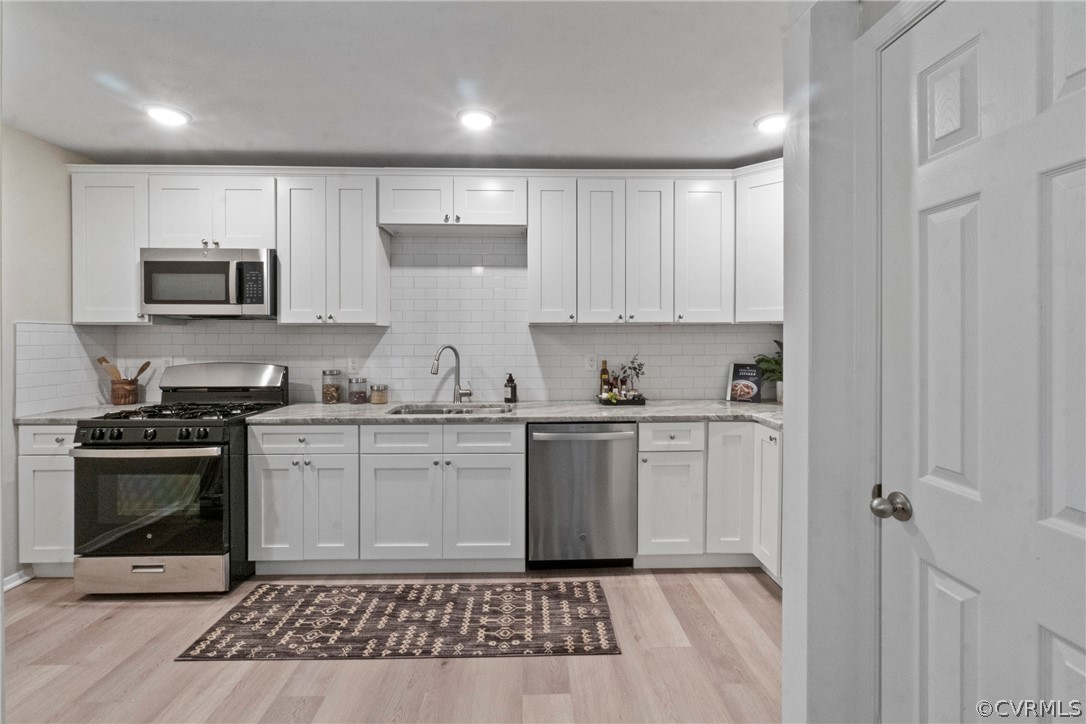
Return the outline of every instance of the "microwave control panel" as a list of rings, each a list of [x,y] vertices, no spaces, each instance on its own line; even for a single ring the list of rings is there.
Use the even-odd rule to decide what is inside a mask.
[[[260,262],[238,262],[238,273],[240,277],[239,293],[240,297],[239,304],[261,304],[265,303],[264,294],[264,264]]]

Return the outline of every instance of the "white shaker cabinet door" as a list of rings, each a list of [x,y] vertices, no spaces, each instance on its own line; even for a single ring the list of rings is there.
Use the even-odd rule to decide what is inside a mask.
[[[705,552],[705,473],[704,452],[639,452],[638,485],[638,555],[665,554],[692,554]]]
[[[323,322],[327,313],[326,304],[326,182],[324,177],[279,177],[278,182],[278,244],[277,254],[279,261],[279,324],[301,323],[318,324]]]
[[[443,498],[442,487],[443,466],[440,453],[434,454],[378,455],[360,455],[360,558],[365,559],[442,559],[442,549]]]
[[[370,176],[327,177],[326,288],[327,322],[388,325],[390,313],[390,250],[387,235],[377,227],[377,178]]]
[[[317,455],[303,456],[303,557],[308,560],[358,559],[359,552],[359,455]]]
[[[574,323],[577,318],[577,206],[576,178],[547,178],[528,179],[528,224],[527,235],[529,291],[528,321],[538,323]]]
[[[734,180],[681,180],[675,182],[675,321],[693,323],[730,323],[734,321],[735,249]]]
[[[224,248],[276,248],[276,201],[275,178],[263,176],[212,176],[212,204],[213,240]]]
[[[739,177],[736,182],[736,322],[783,322],[783,169],[779,167]]]
[[[474,177],[467,176],[454,178],[454,224],[469,225],[488,225],[522,227],[527,225],[527,184],[525,178],[489,177]]]
[[[77,324],[126,324],[149,323],[150,318],[140,313],[140,290],[139,249],[148,246],[148,174],[92,173],[72,173],[72,321]]]
[[[579,179],[577,183],[577,243],[578,253],[577,276],[577,322],[582,323],[623,323],[625,319],[626,238],[625,181],[620,179]]]
[[[149,206],[150,228],[149,246],[153,248],[201,248],[205,241],[209,246],[214,239],[213,206],[213,178],[209,176],[173,175],[151,175],[149,183]]]
[[[384,176],[379,178],[379,220],[381,224],[453,224],[453,177],[443,176]]]
[[[754,435],[756,424],[749,422],[710,422],[708,428],[706,483],[706,551],[712,553],[751,553],[752,547],[754,480]]]
[[[303,560],[303,475],[300,455],[249,455],[248,493],[249,558],[254,561]]]
[[[645,323],[670,323],[674,321],[674,183],[670,180],[640,179],[627,179],[626,184],[626,257],[625,304],[627,321]]]
[[[523,558],[525,554],[525,503],[526,497],[525,456],[518,454],[457,454],[444,456],[442,465],[444,478],[443,495],[443,558],[452,558]]]
[[[755,497],[753,529],[753,552],[768,573],[776,578],[780,578],[781,546],[781,446],[782,433],[756,424],[755,431],[755,455],[754,459]]]
[[[71,563],[73,559],[74,507],[74,460],[66,455],[23,455],[18,458],[19,557],[20,563]]]

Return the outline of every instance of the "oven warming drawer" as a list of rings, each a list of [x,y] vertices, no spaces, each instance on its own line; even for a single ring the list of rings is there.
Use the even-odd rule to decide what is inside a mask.
[[[157,593],[224,592],[229,589],[229,554],[217,555],[187,556],[92,557],[76,556],[74,560],[74,584],[76,592],[101,594],[122,593]]]

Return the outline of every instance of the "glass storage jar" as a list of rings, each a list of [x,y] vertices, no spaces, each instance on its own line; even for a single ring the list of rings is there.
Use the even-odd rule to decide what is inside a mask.
[[[388,384],[374,384],[370,386],[370,404],[387,404],[388,400]]]
[[[368,388],[366,378],[357,377],[349,378],[348,385],[348,402],[351,404],[363,404],[368,402]]]
[[[344,396],[343,391],[342,372],[338,369],[327,369],[322,371],[322,402],[325,404],[335,404],[341,402]]]

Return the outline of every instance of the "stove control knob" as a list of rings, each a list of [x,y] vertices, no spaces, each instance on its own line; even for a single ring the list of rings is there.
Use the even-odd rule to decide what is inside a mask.
[[[157,434],[155,429],[149,428],[144,431],[143,436],[145,440],[154,440]]]
[[[105,439],[106,432],[105,430],[101,428],[94,429],[90,431],[90,439],[96,441]]]
[[[109,431],[108,436],[108,440],[114,441],[122,439],[123,435],[123,431],[119,428],[114,428]]]
[[[198,428],[195,432],[196,439],[206,439],[209,434],[208,428]]]
[[[191,435],[191,428],[180,428],[178,431],[178,440],[186,440],[190,439]]]

